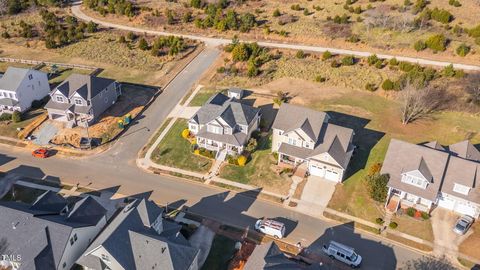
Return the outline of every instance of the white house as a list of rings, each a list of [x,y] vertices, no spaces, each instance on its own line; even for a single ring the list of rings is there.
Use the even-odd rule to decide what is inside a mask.
[[[0,79],[0,111],[3,112],[11,113],[15,111],[23,112],[30,108],[34,100],[40,100],[47,96],[50,91],[50,87],[47,74],[43,72],[31,69],[9,67],[4,75]]]
[[[273,131],[272,148],[272,152],[278,152],[278,164],[286,164],[296,167],[303,164],[311,175],[319,176],[332,181],[341,182],[343,179],[354,149],[352,142],[354,133],[351,129],[328,123],[330,117],[325,113],[290,104],[284,103],[280,107],[272,127]]]

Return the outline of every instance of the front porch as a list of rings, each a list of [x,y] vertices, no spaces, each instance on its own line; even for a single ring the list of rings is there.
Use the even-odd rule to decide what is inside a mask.
[[[285,167],[295,167],[302,163],[306,162],[304,161],[306,160],[302,159],[287,155],[288,154],[278,153],[278,166]]]
[[[428,213],[431,211],[432,206],[432,202],[428,200],[406,192],[392,188],[389,188],[387,196],[387,200],[385,204],[386,209],[392,212],[396,212],[399,208],[403,209],[414,208],[421,211]]]
[[[221,142],[208,139],[199,137],[197,137],[197,145],[202,148],[204,148],[208,150],[219,152],[224,149],[227,151],[227,154],[232,155],[238,155],[242,153],[243,151],[243,146],[237,146]]]

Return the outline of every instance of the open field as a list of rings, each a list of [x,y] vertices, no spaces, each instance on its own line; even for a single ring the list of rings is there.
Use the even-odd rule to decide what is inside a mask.
[[[187,128],[187,121],[182,119],[177,121],[171,128],[152,154],[152,161],[164,165],[187,170],[202,172],[207,172],[212,165],[212,160],[198,155],[194,155],[191,143],[181,136],[182,131]]]
[[[84,9],[87,14],[104,20],[152,29],[230,38],[237,34],[240,38],[256,40],[283,41],[294,43],[312,44],[365,51],[387,52],[398,55],[407,55],[431,58],[440,60],[470,63],[478,63],[480,56],[477,52],[480,48],[473,38],[468,36],[467,31],[458,29],[471,29],[479,23],[475,16],[480,13],[480,7],[475,0],[463,0],[460,7],[451,6],[447,0],[430,1],[426,8],[432,10],[436,8],[444,9],[450,12],[453,17],[447,26],[432,19],[420,25],[415,23],[415,19],[420,18],[420,13],[415,14],[415,4],[405,6],[404,0],[394,0],[376,1],[360,0],[345,7],[345,1],[329,1],[313,0],[308,2],[296,0],[250,1],[241,4],[235,3],[225,9],[233,9],[240,15],[250,13],[254,14],[258,25],[248,32],[241,32],[237,30],[218,30],[214,28],[203,28],[196,26],[195,19],[204,20],[206,16],[203,10],[189,7],[190,1],[185,0],[175,2],[149,1],[138,1],[138,5],[145,8],[136,16],[131,18],[109,14],[102,16],[92,10]],[[451,42],[445,52],[435,53],[429,49],[419,52],[414,51],[413,45],[417,40],[424,39],[436,33],[444,34]],[[455,49],[463,42],[472,48],[468,58],[456,55]],[[349,18],[347,23],[334,23],[334,16],[342,16],[346,14]],[[167,10],[173,12],[173,20],[169,25],[167,15]],[[182,21],[186,13],[191,13],[191,18],[188,23]],[[278,15],[273,14],[278,8]],[[361,12],[353,12],[354,8]],[[452,30],[457,25],[456,31]]]

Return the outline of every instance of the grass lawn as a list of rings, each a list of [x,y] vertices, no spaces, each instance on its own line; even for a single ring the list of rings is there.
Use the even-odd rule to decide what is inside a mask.
[[[45,192],[45,190],[36,189],[19,185],[14,185],[13,188],[0,200],[7,201],[18,201],[23,202],[28,204],[32,204],[37,198],[39,196]]]
[[[218,92],[217,90],[210,88],[202,88],[194,97],[190,102],[188,105],[189,106],[201,106],[205,104],[208,99],[216,93]]]
[[[405,215],[399,216],[398,215],[391,219],[399,225],[396,230],[428,241],[433,242],[434,238],[433,233],[431,222],[430,220],[418,220],[411,217]]]
[[[204,264],[201,269],[204,270],[227,270],[230,260],[233,256],[235,252],[235,241],[231,239],[221,235],[216,235],[213,241],[210,251],[206,260]]]
[[[21,116],[23,120],[17,123],[15,123],[12,121],[4,121],[0,122],[0,136],[4,136],[8,137],[17,138],[17,134],[18,134],[17,128],[23,128],[25,127],[35,120],[37,116],[41,115],[43,113],[43,109],[39,109],[39,110],[28,111]]]
[[[271,167],[276,165],[276,161],[271,153],[270,146],[270,139],[262,138],[259,144],[259,149],[253,153],[250,161],[243,167],[235,165],[225,165],[220,172],[220,177],[233,181],[260,187],[267,191],[283,194],[287,194],[291,184],[291,178],[280,176],[271,169]]]
[[[460,252],[466,255],[468,255],[480,260],[480,224],[477,222],[475,222],[470,230],[473,230],[473,233],[465,240],[460,244],[459,249]]]
[[[177,121],[167,133],[156,149],[152,152],[152,161],[164,165],[174,167],[191,171],[206,172],[209,170],[212,164],[212,160],[199,156],[193,154],[191,144],[186,140],[181,137],[181,132],[187,128],[187,120],[182,119]]]

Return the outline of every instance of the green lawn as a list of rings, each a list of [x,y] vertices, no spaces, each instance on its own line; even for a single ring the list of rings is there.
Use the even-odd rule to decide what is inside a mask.
[[[210,251],[206,260],[203,266],[202,265],[202,270],[227,270],[230,260],[233,256],[235,252],[235,241],[231,239],[221,235],[216,235],[213,241]]]
[[[212,160],[200,156],[194,155],[190,143],[181,137],[181,132],[187,128],[187,120],[182,119],[177,121],[167,133],[165,137],[154,151],[152,154],[152,161],[164,165],[192,171],[203,172],[207,172],[210,168],[212,164]]]
[[[391,220],[398,224],[397,231],[403,232],[422,239],[433,242],[434,238],[433,234],[432,225],[430,220],[420,220],[404,215],[400,216],[396,216]]]
[[[217,90],[210,88],[202,88],[194,97],[190,102],[188,105],[189,106],[201,106],[205,104],[209,98],[213,96],[214,94],[218,92]]]
[[[35,120],[38,116],[42,114],[44,110],[43,109],[39,109],[39,110],[28,111],[21,116],[23,120],[17,123],[15,123],[11,121],[4,121],[0,122],[0,136],[4,136],[8,137],[17,138],[17,134],[18,134],[17,128],[23,128],[25,127]]]
[[[257,186],[269,191],[284,194],[288,193],[291,183],[291,178],[280,176],[271,169],[277,162],[271,153],[270,144],[271,144],[270,139],[264,138],[260,140],[259,149],[252,154],[251,159],[244,167],[242,167],[235,165],[225,165],[220,172],[220,177],[237,182]]]

